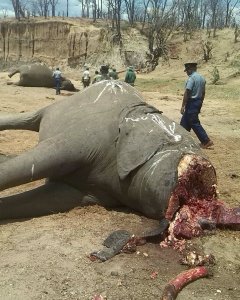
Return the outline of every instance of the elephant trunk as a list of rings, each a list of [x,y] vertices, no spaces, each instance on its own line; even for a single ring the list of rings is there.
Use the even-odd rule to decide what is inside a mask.
[[[20,73],[19,69],[15,69],[15,70],[8,74],[9,79],[10,78],[14,75],[18,73]]]

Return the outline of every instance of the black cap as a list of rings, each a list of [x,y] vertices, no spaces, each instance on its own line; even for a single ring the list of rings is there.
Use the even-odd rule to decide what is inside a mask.
[[[190,63],[186,63],[184,64],[185,68],[184,72],[185,71],[188,69],[192,68],[196,68],[197,67],[197,63],[192,62]]]

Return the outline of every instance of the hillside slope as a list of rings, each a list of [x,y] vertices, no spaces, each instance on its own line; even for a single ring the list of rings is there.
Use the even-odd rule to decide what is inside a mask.
[[[93,23],[89,20],[79,19],[70,19],[53,18],[45,20],[37,19],[19,22],[12,20],[3,20],[0,24],[0,61],[2,66],[21,64],[25,62],[36,61],[40,61],[45,63],[52,67],[57,66],[68,66],[74,68],[82,67],[86,63],[89,65],[95,66],[107,63],[113,64],[118,68],[131,64],[137,65],[144,61],[145,52],[147,48],[146,39],[139,34],[138,30],[129,28],[123,35],[123,45],[121,49],[114,44],[114,36],[108,24],[106,23]]]

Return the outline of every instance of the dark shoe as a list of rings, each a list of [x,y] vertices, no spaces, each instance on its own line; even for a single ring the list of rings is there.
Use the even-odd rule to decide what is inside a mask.
[[[213,141],[209,140],[207,143],[203,144],[201,142],[200,146],[201,148],[206,149],[207,149],[214,145]]]

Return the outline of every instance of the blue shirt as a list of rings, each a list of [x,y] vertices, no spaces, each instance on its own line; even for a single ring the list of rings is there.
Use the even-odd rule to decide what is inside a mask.
[[[197,72],[193,72],[189,77],[187,81],[186,82],[186,89],[190,90],[191,92],[191,99],[195,99],[197,98],[202,100],[203,94],[205,90],[205,86],[206,82],[203,76],[202,76],[198,73]]]

